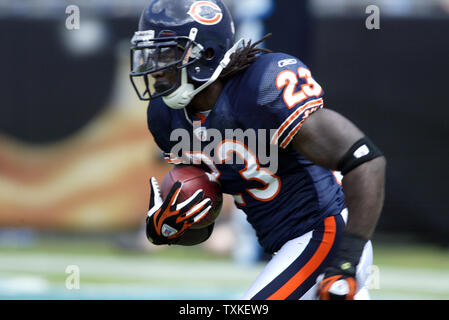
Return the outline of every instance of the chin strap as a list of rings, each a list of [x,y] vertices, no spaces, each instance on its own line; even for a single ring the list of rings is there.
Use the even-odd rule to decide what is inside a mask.
[[[181,71],[181,83],[180,87],[170,94],[162,97],[165,104],[169,107],[175,109],[181,109],[188,105],[193,97],[190,96],[190,93],[194,91],[194,87],[192,83],[188,83],[187,78],[187,72],[185,67]]]
[[[190,103],[194,96],[203,90],[211,84],[216,81],[222,72],[228,65],[231,59],[231,55],[237,50],[239,46],[245,39],[240,39],[227,51],[217,67],[209,80],[196,89],[195,90],[193,84],[189,83],[188,82],[186,67],[182,69],[181,80],[181,84],[179,88],[169,95],[162,97],[163,100],[168,107],[175,109],[180,109],[186,107]]]

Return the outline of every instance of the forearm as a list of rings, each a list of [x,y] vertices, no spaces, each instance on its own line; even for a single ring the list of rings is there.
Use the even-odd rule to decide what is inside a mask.
[[[347,173],[343,179],[343,189],[348,210],[348,221],[345,231],[362,238],[366,240],[371,239],[383,206],[385,186],[385,179],[386,161],[384,157],[378,157],[359,166]]]
[[[182,236],[177,239],[172,243],[170,244],[174,245],[191,246],[199,244],[205,241],[209,238],[212,233],[214,226],[214,224],[204,228],[198,229],[188,229]]]
[[[191,246],[201,243],[205,241],[209,238],[212,233],[215,224],[212,224],[207,227],[199,229],[189,229],[181,236],[164,243],[155,243],[150,240],[152,242],[157,245],[164,244],[174,245]],[[147,225],[146,230],[147,236],[148,238],[150,234],[148,222],[147,218]]]

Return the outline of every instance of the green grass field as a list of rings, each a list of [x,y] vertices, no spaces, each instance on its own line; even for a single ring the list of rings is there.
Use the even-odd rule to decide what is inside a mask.
[[[263,263],[249,266],[237,265],[228,256],[219,256],[206,252],[202,247],[172,247],[162,250],[147,252],[120,249],[103,241],[86,240],[73,242],[63,239],[56,240],[39,241],[32,246],[20,248],[3,246],[0,250],[0,299],[194,299],[211,299],[216,300],[239,299],[264,267]],[[449,251],[430,246],[383,245],[374,243],[374,263],[376,267],[376,277],[373,276],[371,295],[373,299],[449,299]],[[74,285],[73,274],[67,266],[76,266],[79,271],[79,289],[68,289],[66,283]]]

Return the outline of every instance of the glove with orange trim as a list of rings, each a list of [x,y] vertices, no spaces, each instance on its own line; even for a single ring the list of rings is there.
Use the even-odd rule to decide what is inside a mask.
[[[344,233],[336,256],[330,266],[326,268],[323,280],[319,283],[318,290],[318,295],[321,300],[353,300],[357,291],[356,272],[356,268],[362,254],[366,241],[366,240],[348,233]]]
[[[146,234],[149,241],[156,245],[165,244],[171,244],[176,239],[183,235],[188,228],[199,221],[208,213],[211,208],[211,200],[207,198],[201,201],[203,197],[204,193],[201,189],[196,191],[192,196],[180,204],[176,204],[176,202],[182,187],[182,183],[178,181],[173,185],[165,200],[162,199],[158,183],[153,176],[150,181],[151,185],[150,204],[148,214],[146,220]]]

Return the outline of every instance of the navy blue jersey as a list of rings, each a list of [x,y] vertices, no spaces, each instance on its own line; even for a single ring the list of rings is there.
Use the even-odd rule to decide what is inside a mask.
[[[247,219],[256,231],[259,241],[267,252],[275,252],[287,241],[308,232],[326,217],[340,213],[345,207],[343,192],[332,171],[316,165],[306,159],[292,148],[291,141],[309,115],[323,107],[323,90],[313,78],[308,68],[297,58],[281,53],[260,55],[250,67],[227,81],[216,103],[208,115],[189,115],[186,109],[176,110],[167,107],[161,99],[151,101],[148,111],[148,126],[157,144],[163,151],[168,162],[176,164],[190,161],[213,174],[220,183],[224,192],[233,195],[237,206],[246,213]],[[187,141],[180,142],[183,131],[191,133]]]

